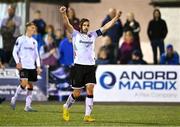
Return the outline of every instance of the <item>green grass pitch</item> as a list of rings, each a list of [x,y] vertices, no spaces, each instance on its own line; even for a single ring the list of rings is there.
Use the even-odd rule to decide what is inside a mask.
[[[74,104],[70,111],[70,121],[66,122],[62,120],[62,103],[52,102],[34,102],[33,107],[39,111],[37,112],[26,112],[22,109],[24,109],[24,102],[18,102],[17,105],[16,110],[14,111],[10,109],[9,102],[6,102],[0,105],[0,126],[180,126],[180,104],[141,104],[135,103],[137,104],[131,103],[95,103],[93,113],[92,115],[96,118],[96,122],[91,123],[87,123],[83,122],[84,108],[84,103],[80,103],[78,102]]]

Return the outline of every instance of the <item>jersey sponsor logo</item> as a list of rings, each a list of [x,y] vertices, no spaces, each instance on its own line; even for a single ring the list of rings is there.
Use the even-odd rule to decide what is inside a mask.
[[[93,44],[93,41],[84,41],[80,40],[79,42],[85,44],[86,47],[88,47]]]

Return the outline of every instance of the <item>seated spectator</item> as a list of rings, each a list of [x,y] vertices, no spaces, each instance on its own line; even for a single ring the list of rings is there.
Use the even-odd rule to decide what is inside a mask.
[[[166,49],[166,53],[163,53],[161,56],[160,60],[160,64],[162,64],[175,65],[180,64],[179,58],[179,54],[175,51],[174,50],[172,45],[170,44],[168,45],[167,45]]]
[[[72,38],[71,34],[67,31],[66,32],[66,38],[65,38],[60,42],[59,47],[59,53],[60,55],[59,64],[65,66],[69,66],[73,64],[74,57],[73,48],[72,42]]]
[[[97,57],[96,63],[97,65],[100,64],[110,64],[110,60],[108,58],[108,54],[107,49],[104,45],[103,47],[101,47]]]
[[[62,40],[64,36],[63,37],[63,33],[61,29],[57,29],[55,32],[55,42],[58,47],[59,45]]]
[[[54,28],[54,26],[52,25],[47,25],[46,30],[46,34],[44,36],[44,40],[46,43],[47,39],[47,38],[49,35],[53,37],[53,39],[55,39]]]
[[[136,49],[137,49],[135,44],[134,41],[133,35],[131,31],[128,31],[124,33],[124,41],[119,49],[118,58],[118,64],[127,64],[129,60],[130,61],[131,60],[132,52]]]
[[[109,62],[107,63],[110,64],[115,64],[116,63],[115,54],[114,45],[113,45],[110,37],[108,36],[103,36],[102,38],[102,42],[104,46],[102,47],[105,48],[107,54],[107,58]]]
[[[138,50],[134,50],[132,54],[132,58],[131,59],[128,63],[129,64],[147,64],[147,62],[142,59],[142,56],[140,51]]]
[[[49,67],[50,71],[55,69],[58,65],[59,53],[57,48],[55,44],[52,36],[50,35],[48,35],[46,44],[40,48],[40,57],[43,65],[49,65],[50,69]]]

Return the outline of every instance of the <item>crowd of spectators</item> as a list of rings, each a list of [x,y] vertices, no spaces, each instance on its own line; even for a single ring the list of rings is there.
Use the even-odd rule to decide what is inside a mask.
[[[135,14],[131,12],[127,13],[127,18],[124,24],[122,22],[120,18],[103,36],[101,40],[104,41],[104,45],[100,49],[97,54],[96,64],[147,64],[147,62],[143,60],[143,55],[140,37],[139,35],[141,28],[140,24],[135,18]],[[38,10],[34,12],[34,19],[31,21],[37,26],[37,30],[33,37],[38,41],[38,49],[41,59],[42,65],[48,65],[50,68],[50,70],[53,70],[59,66],[63,66],[70,67],[73,63],[73,58],[74,54],[73,51],[72,38],[70,34],[64,29],[54,29],[54,26],[46,23],[45,19],[41,18],[41,11]],[[147,27],[147,34],[149,38],[152,47],[153,57],[153,64],[179,64],[179,56],[177,52],[175,52],[172,45],[168,45],[166,52],[165,51],[164,39],[167,37],[168,29],[165,20],[161,19],[161,14],[159,10],[155,9],[153,13],[153,17],[150,21]],[[0,33],[3,39],[3,47],[0,51],[0,55],[1,61],[3,66],[13,66],[12,53],[13,48],[16,39],[20,34],[19,28],[21,24],[21,17],[16,16],[15,13],[16,8],[13,4],[8,7],[8,17],[4,18],[0,27]],[[76,16],[75,10],[73,8],[69,7],[67,11],[68,17],[70,22],[76,30],[79,30],[79,26],[80,20]],[[102,26],[111,20],[115,16],[116,12],[116,8],[110,8],[107,15],[102,22],[101,26]],[[160,60],[158,61],[158,55],[157,51],[158,47],[160,51]],[[123,42],[119,47],[119,42],[122,37]]]

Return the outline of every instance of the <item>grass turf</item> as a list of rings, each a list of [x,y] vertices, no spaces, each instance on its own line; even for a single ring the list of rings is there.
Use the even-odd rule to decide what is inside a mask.
[[[113,103],[103,104],[99,103],[95,104],[93,112],[93,116],[96,118],[96,122],[91,123],[87,123],[83,122],[84,108],[84,103],[78,103],[74,104],[70,111],[71,113],[71,117],[69,122],[62,121],[62,103],[52,102],[34,102],[33,107],[39,111],[37,112],[26,112],[22,109],[24,109],[24,102],[18,102],[15,112],[9,107],[9,103],[6,102],[0,105],[0,126],[132,126],[130,125],[137,126],[180,126],[180,104],[175,105],[163,104],[165,105],[159,104],[155,104],[151,105],[147,104],[131,104],[133,103],[125,104]]]

